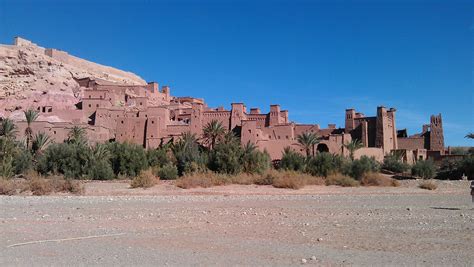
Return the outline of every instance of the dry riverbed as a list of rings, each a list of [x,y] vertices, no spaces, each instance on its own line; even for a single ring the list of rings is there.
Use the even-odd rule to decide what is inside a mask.
[[[468,183],[464,181],[441,181],[436,191],[417,189],[415,181],[404,181],[399,188],[358,187],[354,188],[311,186],[298,190],[278,189],[267,186],[245,186],[237,185],[200,189],[182,190],[167,182],[146,190],[132,189],[125,182],[86,182],[84,196],[60,195],[35,197],[31,196],[0,196],[0,265],[43,265],[168,265],[172,266],[195,265],[408,265],[444,266],[449,265],[474,266],[474,211],[470,199]]]

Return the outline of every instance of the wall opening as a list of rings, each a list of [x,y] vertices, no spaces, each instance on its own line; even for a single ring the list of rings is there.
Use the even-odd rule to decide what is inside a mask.
[[[317,149],[317,151],[321,153],[324,152],[329,152],[329,149],[327,145],[325,144],[318,144]]]

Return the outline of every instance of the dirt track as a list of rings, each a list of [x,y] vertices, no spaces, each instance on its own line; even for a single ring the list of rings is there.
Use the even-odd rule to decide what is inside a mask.
[[[299,265],[306,258],[306,265],[451,265],[474,266],[474,213],[466,182],[444,182],[436,192],[417,189],[410,183],[398,188],[364,188],[310,187],[298,191],[249,186],[231,186],[208,189],[182,190],[164,184],[150,190],[131,190],[123,183],[91,183],[86,186],[86,192],[95,196],[0,197],[0,247],[0,265],[180,265]],[[28,244],[8,247],[23,242],[85,237],[89,239],[70,240]],[[100,196],[105,194],[114,194],[123,196]]]

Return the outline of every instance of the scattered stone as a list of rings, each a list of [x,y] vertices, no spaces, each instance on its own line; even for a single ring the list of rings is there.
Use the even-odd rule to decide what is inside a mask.
[[[307,260],[303,258],[302,260],[301,258],[301,262],[304,264],[307,263]]]
[[[311,256],[311,260],[315,261],[316,260],[316,256],[312,255],[314,256]]]

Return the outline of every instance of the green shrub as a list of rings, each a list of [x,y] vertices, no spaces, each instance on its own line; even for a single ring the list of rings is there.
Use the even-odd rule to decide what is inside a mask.
[[[2,161],[0,163],[0,180],[2,177],[7,179],[12,177],[14,174],[13,157],[11,156],[4,156]]]
[[[397,173],[402,173],[407,171],[411,167],[406,163],[402,162],[399,158],[394,155],[390,155],[390,156],[385,157],[383,162],[382,169],[383,169]]]
[[[113,142],[113,143],[108,144],[108,150],[110,151],[111,159],[110,159],[113,171],[116,176],[121,175],[123,176],[134,177],[140,174],[140,172],[148,167],[148,162],[144,148],[142,146],[134,144]]]
[[[320,176],[327,177],[329,174],[340,171],[343,163],[343,159],[339,156],[335,155],[325,152],[316,155],[316,156],[309,159],[306,167],[306,171],[312,175],[316,176]]]
[[[67,177],[72,178],[82,178],[86,176],[89,170],[89,160],[91,153],[90,148],[83,144],[79,143],[62,143],[58,144],[52,144],[46,148],[42,155],[39,159],[37,169],[42,174],[62,174]]]
[[[261,174],[268,170],[271,166],[271,160],[269,155],[266,151],[264,152],[263,152],[256,150],[249,153],[245,153],[242,155],[241,162],[243,171],[247,173],[254,174],[256,173]]]
[[[436,168],[434,162],[431,160],[420,160],[415,163],[412,167],[412,175],[421,177],[421,178],[425,179],[429,179],[433,178],[436,174]]]
[[[242,148],[239,141],[235,138],[224,142],[218,143],[210,153],[209,164],[209,168],[214,171],[219,173],[232,174],[236,174],[240,173],[242,169],[241,158],[243,154]]]
[[[90,164],[88,172],[88,176],[90,179],[97,180],[107,180],[114,179],[115,175],[111,166],[111,163],[107,160],[97,160],[99,161],[90,162]]]
[[[175,180],[178,176],[178,170],[176,166],[172,164],[169,163],[165,165],[161,167],[160,167],[156,173],[159,178],[163,180]]]
[[[158,149],[150,149],[146,151],[146,155],[148,163],[148,166],[153,167],[157,166],[161,167],[169,163],[170,161],[168,157],[167,152],[165,149],[160,148]]]
[[[468,178],[470,180],[474,180],[474,155],[470,155],[462,159],[459,163],[459,169],[461,173],[465,174]]]
[[[193,165],[199,168],[206,163],[206,159],[201,151],[195,135],[189,133],[185,133],[178,141],[172,144],[171,149],[174,157],[174,161],[176,164],[178,170],[178,174],[181,176],[188,172],[185,170],[193,167]]]
[[[436,174],[436,178],[438,179],[447,180],[454,180],[461,179],[461,178],[463,174],[462,170],[460,166],[461,159],[458,159],[446,158],[444,159],[443,159],[438,170]]]
[[[305,167],[305,157],[297,152],[293,151],[291,148],[287,147],[284,150],[279,166],[280,169],[287,170],[300,171],[304,171]]]
[[[378,172],[380,168],[380,164],[376,161],[374,157],[372,157],[362,156],[360,159],[352,161],[347,171],[350,176],[357,180],[360,180],[363,176],[365,174],[371,172]]]

